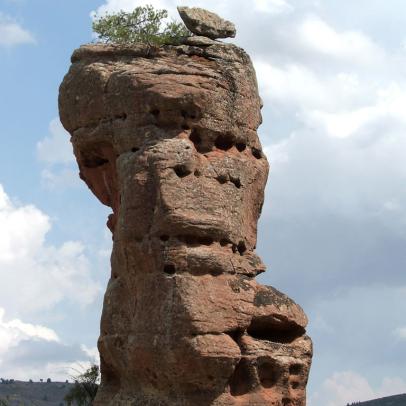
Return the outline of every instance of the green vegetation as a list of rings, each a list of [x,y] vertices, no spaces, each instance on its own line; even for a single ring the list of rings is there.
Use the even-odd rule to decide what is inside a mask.
[[[105,43],[111,43],[127,45],[137,43],[144,43],[153,46],[160,46],[164,44],[179,44],[182,38],[191,34],[183,24],[172,21],[165,23],[163,22],[168,16],[167,10],[161,9],[155,9],[150,5],[137,7],[130,13],[122,11],[115,14],[106,14],[103,16],[97,16],[94,21],[92,26],[93,30],[98,36],[100,40]]]
[[[91,405],[97,393],[98,388],[99,374],[99,368],[97,365],[93,365],[83,373],[79,375],[75,378],[74,386],[70,389],[64,399],[67,403],[68,406],[74,405],[81,406],[87,406]]]
[[[402,394],[400,395],[396,395],[382,398],[363,402],[359,402],[347,403],[347,406],[402,406],[406,405],[406,394]]]

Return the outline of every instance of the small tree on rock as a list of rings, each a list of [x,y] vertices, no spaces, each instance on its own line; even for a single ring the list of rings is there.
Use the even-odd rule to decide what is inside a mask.
[[[164,44],[179,44],[182,38],[191,35],[183,23],[179,23],[172,21],[164,23],[168,16],[168,12],[163,9],[155,9],[150,5],[137,7],[133,11],[128,13],[123,11],[113,14],[106,13],[104,16],[96,16],[92,26],[93,30],[98,36],[101,41],[105,43],[113,43],[127,45],[137,43],[144,43],[153,46],[160,46]]]
[[[74,384],[67,394],[64,399],[67,403],[68,406],[74,405],[81,406],[86,406],[91,405],[96,395],[98,389],[99,373],[99,368],[97,365],[93,365],[83,373],[79,375],[75,378]]]

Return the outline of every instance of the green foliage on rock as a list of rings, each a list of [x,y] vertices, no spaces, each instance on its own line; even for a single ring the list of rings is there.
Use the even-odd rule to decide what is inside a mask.
[[[93,365],[83,373],[77,376],[75,379],[74,385],[67,394],[64,399],[67,403],[68,406],[74,405],[81,406],[88,406],[92,404],[95,397],[97,393],[98,388],[99,374],[99,368],[97,365]]]
[[[92,26],[93,30],[98,36],[101,41],[105,43],[113,43],[127,45],[138,43],[143,43],[158,46],[165,44],[178,44],[183,37],[190,36],[190,32],[186,28],[183,23],[178,23],[174,21],[164,23],[164,19],[168,17],[167,11],[163,9],[155,9],[150,5],[138,7],[128,13],[123,11],[113,14],[106,14],[103,16],[96,16]]]

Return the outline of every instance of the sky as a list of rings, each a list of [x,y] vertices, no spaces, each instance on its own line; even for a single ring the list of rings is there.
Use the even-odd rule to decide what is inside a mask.
[[[287,293],[304,308],[310,320],[308,331],[314,342],[314,357],[308,388],[309,406],[343,406],[350,402],[406,392],[406,163],[406,33],[406,5],[403,0],[219,0],[196,1],[151,0],[147,3],[166,9],[176,19],[176,5],[201,6],[216,12],[237,24],[237,37],[232,41],[251,54],[257,73],[260,93],[264,101],[263,124],[258,131],[271,166],[258,236],[258,250],[269,270],[258,279]],[[105,225],[108,212],[80,181],[69,138],[59,122],[57,104],[58,87],[70,65],[70,55],[79,45],[92,41],[91,16],[146,4],[138,0],[0,0],[0,376],[4,378],[65,380],[97,359],[96,345],[104,290],[109,276],[110,235]]]

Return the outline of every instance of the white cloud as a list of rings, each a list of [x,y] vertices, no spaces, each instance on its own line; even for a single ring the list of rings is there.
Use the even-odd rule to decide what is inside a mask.
[[[81,345],[81,348],[84,353],[89,357],[90,361],[91,361],[97,365],[100,365],[100,356],[99,351],[97,347],[92,347],[90,348],[84,345]]]
[[[55,332],[47,327],[25,323],[18,319],[14,319],[7,321],[5,319],[5,310],[0,307],[0,366],[1,364],[2,356],[13,347],[17,346],[21,341],[31,339],[35,340],[54,341],[58,342],[59,338]]]
[[[139,6],[144,6],[146,2],[139,0],[108,0],[96,10],[96,15],[103,15],[107,13],[117,12],[121,10],[127,11],[131,11]],[[178,15],[176,8],[177,3],[173,1],[169,0],[152,0],[147,3],[158,9],[167,9],[171,17],[177,17]],[[92,15],[95,13],[93,11]]]
[[[36,325],[24,322],[18,319],[6,320],[4,308],[0,308],[0,366],[2,373],[2,377],[24,380],[33,379],[38,380],[41,378],[46,379],[51,376],[53,380],[59,380],[63,381],[71,376],[83,371],[90,366],[92,360],[98,360],[98,353],[96,348],[89,349],[82,345],[80,350],[73,349],[61,343],[60,339],[54,330],[41,325]],[[46,357],[55,352],[60,353],[61,358],[66,357],[68,361],[53,361],[54,354],[50,355],[51,360],[47,360]],[[72,356],[81,357],[76,361],[69,361]],[[20,362],[20,358],[24,358],[24,368],[21,368]]]
[[[297,34],[298,34],[297,40],[300,41],[303,47],[320,54],[323,54],[334,59],[344,60],[352,64],[356,63],[367,64],[374,62],[384,60],[384,54],[383,50],[371,41],[366,35],[361,32],[355,31],[348,31],[338,32],[319,17],[314,15],[305,18],[298,28]]]
[[[393,378],[385,378],[377,389],[373,389],[366,378],[352,371],[336,372],[324,381],[321,387],[320,391],[316,392],[311,398],[309,402],[310,406],[341,406],[358,401],[364,401],[397,394],[399,393],[406,392],[406,382],[397,377]]]
[[[74,187],[78,186],[80,182],[73,152],[72,144],[69,142],[70,137],[69,133],[64,129],[59,119],[55,118],[49,124],[49,135],[38,142],[36,146],[38,160],[46,167],[41,172],[41,183],[43,187],[50,190]]]
[[[46,168],[41,171],[41,185],[46,189],[51,190],[68,188],[73,187],[77,187],[81,184],[77,168],[76,170],[64,167],[66,168],[59,169],[51,168],[53,169]]]
[[[398,327],[394,332],[395,336],[400,339],[402,340],[406,340],[406,327]]]
[[[33,44],[36,42],[34,38],[31,33],[23,28],[15,21],[11,18],[5,15],[0,12],[0,47],[9,47],[24,44]]]
[[[0,286],[0,306],[5,308],[9,314],[19,316],[37,312],[44,309],[48,309],[64,300],[86,305],[92,302],[100,290],[99,284],[93,281],[90,274],[90,264],[84,252],[84,246],[81,242],[68,241],[59,246],[50,245],[46,243],[46,235],[51,229],[50,219],[36,207],[28,205],[16,205],[8,197],[0,184],[0,222],[2,226],[0,232],[0,270],[2,277],[2,282]]]
[[[356,109],[344,111],[329,112],[318,110],[309,111],[306,116],[309,121],[310,125],[320,125],[322,130],[324,130],[328,135],[338,137],[347,137],[362,132],[363,128],[374,127],[381,122],[387,122],[388,120],[401,125],[406,126],[406,118],[402,110],[406,100],[406,86],[391,83],[385,87],[376,89],[375,100],[371,100],[372,105],[366,106]],[[387,137],[387,134],[382,135]]]
[[[49,128],[50,135],[46,137],[37,143],[37,155],[40,161],[51,164],[60,163],[65,164],[74,162],[74,158],[72,146],[69,140],[70,135],[63,127],[58,118],[54,118],[50,123]]]
[[[278,14],[282,13],[291,12],[293,9],[292,5],[290,5],[287,1],[283,0],[254,0],[255,5],[254,7],[256,11],[269,13],[272,14]]]

